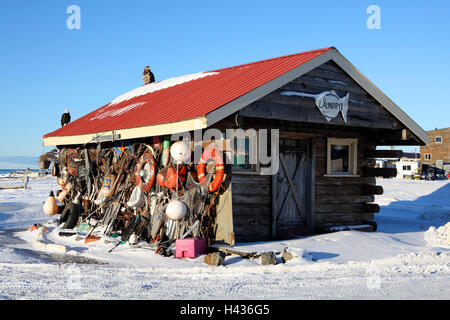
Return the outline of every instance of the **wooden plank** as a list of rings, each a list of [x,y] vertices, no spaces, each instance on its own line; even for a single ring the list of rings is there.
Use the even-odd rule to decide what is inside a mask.
[[[23,186],[0,186],[0,190],[15,189],[21,189],[25,187]]]
[[[362,168],[365,176],[378,177],[383,177],[387,178],[396,177],[397,175],[397,169],[395,168],[371,168],[365,167],[367,168]]]
[[[380,208],[378,204],[372,203],[366,203],[364,204],[365,212],[374,213],[378,213],[380,212]]]
[[[307,170],[308,174],[308,195],[309,203],[307,225],[309,231],[312,235],[316,232],[315,225],[315,203],[316,205],[315,196],[315,156],[314,139],[312,139],[308,145],[307,160],[308,158],[308,166]]]
[[[376,178],[374,177],[316,177],[316,185],[340,186],[360,184],[374,186],[376,185]]]
[[[326,91],[334,90],[338,96],[343,97],[349,93],[349,103],[356,107],[371,108],[378,109],[374,112],[387,112],[377,101],[372,98],[364,91],[359,90],[357,87],[351,86],[337,86],[324,81],[314,83],[310,83],[306,82],[300,79],[291,82],[280,88],[268,95],[269,96],[276,92],[289,91],[300,92],[314,95],[319,94]],[[304,99],[309,99],[313,101],[315,100],[309,97],[305,97]]]
[[[255,236],[262,236],[271,237],[271,226],[270,224],[266,226],[256,225],[235,225],[234,228],[235,235],[236,239],[237,239],[243,236],[248,236],[252,238]]]
[[[272,225],[271,221],[270,216],[266,216],[260,215],[262,216],[254,215],[249,215],[251,216],[244,215],[238,214],[240,215],[235,215],[233,221],[237,229],[238,227],[243,225],[252,226],[257,226],[255,227],[261,226],[268,227]]]
[[[233,193],[232,197],[233,203],[237,204],[258,205],[266,205],[271,206],[271,195],[270,193],[264,194],[239,194]]]
[[[342,213],[338,214],[316,214],[316,225],[319,230],[321,226],[335,224],[341,224],[361,222],[370,221],[374,219],[374,213]]]
[[[306,97],[294,95],[285,95],[281,93],[288,91],[300,92],[304,93],[313,94],[320,93],[327,90],[324,88],[318,88],[313,90],[299,87],[298,84],[291,83],[282,88],[277,90],[262,98],[258,101],[264,101],[271,102],[280,103],[288,105],[301,105],[311,107],[316,107],[315,99],[310,97]],[[365,101],[360,98],[350,95],[349,104],[349,110],[359,111],[360,112],[367,112],[375,114],[383,114],[388,115],[387,111],[384,110],[380,105],[375,103],[372,101]],[[347,92],[341,92],[340,96],[345,96]],[[339,95],[339,91],[335,93]]]
[[[214,245],[208,247],[213,248],[220,252],[222,252],[228,255],[238,255],[246,259],[257,258],[255,257],[259,254],[256,252],[249,252],[241,251],[233,249],[222,247],[215,247]]]
[[[271,206],[267,205],[256,204],[240,203],[233,203],[233,209],[234,215],[235,217],[240,216],[249,217],[256,216],[260,216],[267,220],[271,220]]]
[[[328,136],[326,134],[316,133],[294,132],[296,131],[280,131],[279,134],[280,139],[297,139],[302,140],[312,138],[320,137],[324,137]]]
[[[344,73],[345,71],[333,61],[329,61],[329,62],[322,64],[316,68],[316,69],[329,71],[337,73]]]
[[[280,162],[282,165],[286,173],[286,177],[288,181],[290,188],[289,194],[290,193],[292,193],[297,208],[303,220],[304,219],[306,218],[301,206],[299,197],[296,189],[296,185],[293,183],[292,179],[289,174],[290,171],[287,168],[286,164],[282,155],[280,153]],[[301,166],[301,161],[300,164]]]
[[[381,195],[385,192],[384,191],[382,186],[370,185],[363,185],[363,191],[365,194],[372,195]]]
[[[326,196],[321,196],[316,198],[316,205],[331,204],[359,204],[368,202],[372,202],[376,201],[374,195],[324,195]]]
[[[379,212],[379,206],[377,210],[376,204],[351,204],[345,203],[347,204],[316,204],[316,214],[328,213],[332,214],[347,213],[370,213]]]
[[[353,79],[344,72],[337,72],[329,70],[316,68],[317,69],[312,70],[305,75],[312,77],[316,77],[334,81],[340,81],[342,82],[354,84],[355,83]]]
[[[278,211],[277,202],[277,196],[276,192],[277,188],[277,175],[275,174],[272,177],[272,224],[271,222],[272,228],[272,236],[275,237],[277,232],[277,215]]]
[[[316,186],[316,190],[315,195],[316,195],[316,199],[321,196],[326,195],[346,195],[350,194],[355,195],[364,195],[364,193],[362,189],[362,185],[348,185],[338,186],[340,187],[335,186],[319,185],[320,186]]]
[[[235,194],[242,196],[247,195],[251,196],[256,195],[260,195],[262,194],[269,195],[271,191],[270,189],[271,187],[270,185],[263,183],[259,184],[255,183],[251,183],[239,185],[237,183],[233,182],[233,187],[236,192]],[[238,175],[236,173],[233,177]],[[247,175],[245,176],[249,176],[251,175]]]
[[[218,199],[218,203],[216,205],[217,213],[216,211],[215,228],[215,242],[224,242],[232,246],[235,244],[234,228],[233,217],[232,184],[230,182],[227,188],[223,193],[219,195]],[[228,168],[227,172],[231,172],[231,168]],[[232,178],[230,176],[226,178]]]
[[[364,99],[367,100],[370,98],[367,94],[367,92],[356,84],[348,83],[345,84],[337,82],[331,82],[326,79],[314,77],[309,76],[305,75],[296,79],[287,85],[283,86],[283,88],[289,85],[294,84],[304,84],[306,88],[316,88],[318,94],[319,93],[324,91],[333,90],[335,91],[349,92],[351,96],[352,94]]]
[[[397,129],[400,125],[389,117],[381,114],[372,114],[365,112],[358,112],[350,109],[348,112],[348,121],[346,124],[339,115],[330,122],[329,122],[322,116],[317,107],[314,108],[301,105],[302,106],[291,106],[279,103],[263,101],[258,101],[246,107],[240,111],[240,114],[244,116],[268,119],[274,119],[290,121],[308,122],[328,124],[343,126],[356,126],[374,128]]]
[[[235,174],[233,177],[232,184],[233,184],[235,188],[239,188],[240,193],[241,189],[245,189],[249,186],[262,185],[267,186],[269,189],[271,185],[271,178],[270,176],[260,175],[244,175]]]
[[[285,192],[279,194],[282,196],[283,201],[279,207],[276,217],[276,222],[277,224],[281,216],[295,216],[297,212],[295,208],[291,208],[290,204],[291,200],[292,193],[292,189],[288,183],[287,193]],[[282,171],[280,177],[285,183],[284,178],[287,180],[287,176],[291,176],[291,172],[294,172],[294,181],[300,173],[299,168],[291,168],[289,167],[287,172],[285,166],[282,166]],[[291,164],[296,161],[289,160],[289,164]],[[284,155],[292,159],[292,155]],[[280,158],[283,156],[281,153]]]

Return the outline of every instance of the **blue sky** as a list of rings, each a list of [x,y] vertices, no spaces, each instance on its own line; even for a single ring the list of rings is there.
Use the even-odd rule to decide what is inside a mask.
[[[107,103],[117,96],[140,85],[143,66],[150,65],[158,80],[185,74],[210,70],[313,49],[334,46],[420,125],[426,130],[450,126],[450,105],[448,97],[450,90],[450,1],[349,1],[252,1],[157,1],[45,0],[41,1],[1,0],[0,5],[0,96],[2,149],[0,156],[36,156],[51,149],[42,147],[42,135],[58,128],[61,114],[68,108],[75,119]],[[66,27],[67,7],[74,4],[81,8],[81,30],[70,30]],[[374,4],[381,8],[381,30],[370,30],[366,27],[367,7]]]

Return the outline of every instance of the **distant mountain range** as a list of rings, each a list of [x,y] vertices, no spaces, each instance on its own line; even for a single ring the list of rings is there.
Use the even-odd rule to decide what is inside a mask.
[[[36,165],[39,158],[38,156],[12,156],[10,157],[0,157],[0,162],[4,162],[21,164],[25,164]]]
[[[38,167],[38,164],[39,156],[10,156],[8,157],[0,157],[0,169],[24,169],[29,168],[33,169]]]

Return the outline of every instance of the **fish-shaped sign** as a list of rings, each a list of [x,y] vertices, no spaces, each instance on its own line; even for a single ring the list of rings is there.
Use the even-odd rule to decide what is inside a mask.
[[[316,96],[316,104],[323,116],[329,121],[330,121],[337,116],[339,112],[340,112],[345,122],[347,122],[347,112],[348,110],[349,92],[345,97],[341,98],[337,95],[335,91],[331,90],[332,91],[327,91],[320,94]]]
[[[347,116],[349,97],[349,92],[345,97],[341,98],[338,96],[334,90],[326,91],[319,94],[313,94],[291,91],[285,91],[281,92],[281,95],[290,96],[295,96],[310,97],[316,99],[316,104],[320,111],[327,121],[330,121],[337,116],[339,112],[340,112],[345,122],[347,122]]]

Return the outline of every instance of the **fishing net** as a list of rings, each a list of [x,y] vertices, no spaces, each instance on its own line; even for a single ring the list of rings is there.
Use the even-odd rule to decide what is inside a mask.
[[[208,187],[212,177],[209,173],[202,182],[196,182],[193,178],[190,172],[187,175],[185,187],[183,187],[183,195],[178,195],[176,191],[172,191],[172,199],[177,199],[183,202],[187,208],[187,214],[181,221],[173,221],[167,218],[166,225],[166,234],[169,239],[177,239],[186,236],[197,238],[201,237],[200,230],[200,221],[203,214],[208,197]],[[190,234],[185,234],[188,230]],[[195,221],[199,221],[197,225]],[[189,231],[192,226],[194,228]]]

